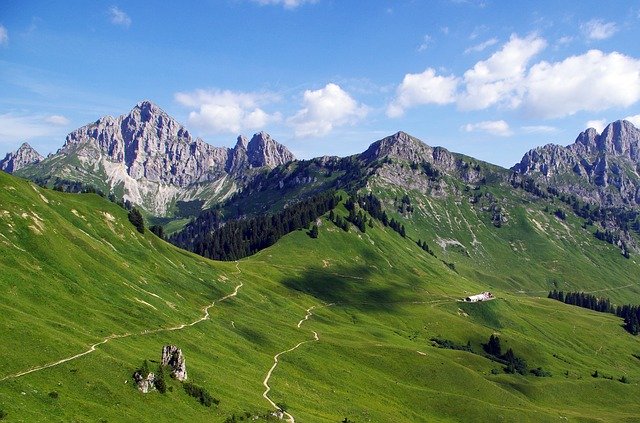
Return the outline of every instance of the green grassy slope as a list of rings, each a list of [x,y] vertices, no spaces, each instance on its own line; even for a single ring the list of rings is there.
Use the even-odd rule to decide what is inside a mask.
[[[0,220],[2,317],[0,321],[3,358],[0,368],[0,406],[9,421],[221,421],[242,411],[263,412],[271,407],[265,399],[263,382],[276,354],[308,341],[282,356],[269,381],[271,399],[286,404],[297,422],[339,422],[346,416],[357,422],[479,421],[633,421],[640,412],[635,396],[640,380],[637,339],[627,334],[616,317],[575,308],[544,298],[515,292],[509,284],[495,285],[496,300],[482,304],[462,304],[455,299],[483,290],[488,285],[464,272],[459,275],[409,241],[377,224],[363,234],[352,228],[347,234],[322,218],[319,239],[312,239],[303,231],[292,232],[270,248],[237,263],[212,262],[174,248],[150,234],[139,235],[128,222],[124,210],[94,195],[69,195],[41,189],[29,183],[0,173]],[[170,381],[173,392],[141,394],[132,386],[131,373],[144,359],[159,360],[162,345],[177,344],[185,353],[189,378],[221,401],[217,408],[205,408],[184,393],[176,381]],[[476,352],[493,332],[533,367],[541,366],[553,374],[549,378],[491,373],[502,366],[475,353],[434,348],[429,339],[438,336],[463,344],[469,341]],[[92,352],[69,361],[20,376],[22,372],[82,353],[111,334],[131,334],[100,345]],[[236,294],[210,307],[210,319],[176,330],[166,330],[203,318],[203,308],[233,292],[241,284]],[[614,379],[591,378],[595,370]],[[312,316],[297,326],[312,306]],[[625,285],[611,277],[603,283]],[[615,380],[625,374],[631,384]]]

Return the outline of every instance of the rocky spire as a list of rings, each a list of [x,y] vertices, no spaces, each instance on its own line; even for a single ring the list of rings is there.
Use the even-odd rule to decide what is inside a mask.
[[[7,154],[4,159],[0,160],[0,170],[4,171],[8,173],[12,173],[26,166],[33,164],[38,163],[45,158],[35,150],[25,141],[16,151]]]
[[[247,154],[249,162],[252,167],[261,167],[266,166],[271,167],[275,167],[295,159],[294,155],[285,147],[272,139],[270,135],[264,132],[258,132],[252,137],[247,146]]]

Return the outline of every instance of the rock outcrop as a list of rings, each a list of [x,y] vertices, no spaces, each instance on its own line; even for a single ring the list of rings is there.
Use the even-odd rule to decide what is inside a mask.
[[[185,381],[187,378],[187,373],[185,359],[181,349],[173,345],[168,345],[163,347],[162,351],[161,364],[163,366],[168,366],[171,371],[170,373],[172,377],[180,381]]]
[[[15,151],[7,154],[4,159],[0,160],[0,170],[10,173],[20,170],[26,166],[38,163],[45,158],[35,150],[27,143],[25,142]]]
[[[136,371],[133,376],[134,380],[136,383],[139,390],[143,393],[147,393],[155,389],[155,377],[154,373],[148,373],[145,378],[141,371]]]

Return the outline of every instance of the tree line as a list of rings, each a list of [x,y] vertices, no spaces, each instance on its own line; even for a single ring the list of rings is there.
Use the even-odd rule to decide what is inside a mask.
[[[548,298],[554,299],[568,304],[600,312],[612,314],[623,319],[624,323],[623,328],[633,335],[638,335],[640,332],[640,305],[633,305],[629,304],[615,307],[608,298],[600,298],[588,293],[580,292],[567,292],[559,291],[555,290],[549,292]]]
[[[224,220],[220,210],[211,210],[205,211],[186,226],[183,230],[169,238],[169,242],[207,258],[230,261],[246,257],[272,245],[283,236],[296,230],[306,228],[319,217],[336,207],[340,200],[339,196],[332,191],[311,197],[274,214],[269,214],[246,219]]]

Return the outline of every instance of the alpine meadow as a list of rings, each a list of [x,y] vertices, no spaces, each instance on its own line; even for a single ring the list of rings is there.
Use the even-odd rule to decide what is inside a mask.
[[[145,4],[31,2],[0,5],[0,145],[8,152],[0,162],[0,422],[286,422],[293,423],[434,422],[640,422],[640,158],[640,52],[637,45],[640,5],[614,1],[609,9],[597,2],[509,4],[496,1],[372,2],[366,6],[325,0],[227,0],[211,4],[160,5],[153,11]]]

